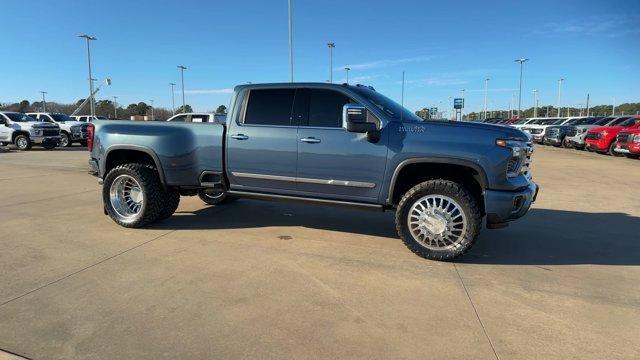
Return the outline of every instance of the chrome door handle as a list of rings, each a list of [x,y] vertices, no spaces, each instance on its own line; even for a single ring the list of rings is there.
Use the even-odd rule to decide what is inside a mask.
[[[322,140],[312,137],[306,137],[308,138],[304,138],[300,139],[300,141],[308,143],[320,143],[321,141]]]
[[[243,134],[234,134],[236,135],[231,135],[231,138],[238,140],[247,140],[249,137]]]

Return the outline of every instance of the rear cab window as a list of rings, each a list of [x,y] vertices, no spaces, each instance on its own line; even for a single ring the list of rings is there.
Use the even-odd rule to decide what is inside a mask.
[[[295,89],[255,89],[250,90],[243,123],[249,125],[293,126],[298,124],[293,124],[292,117],[293,106],[295,94]]]

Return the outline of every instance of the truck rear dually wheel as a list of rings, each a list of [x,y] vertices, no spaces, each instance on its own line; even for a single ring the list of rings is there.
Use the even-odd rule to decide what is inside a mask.
[[[124,164],[116,167],[107,174],[104,180],[102,196],[106,212],[115,222],[124,227],[136,228],[145,226],[157,220],[163,212],[165,205],[165,191],[162,186],[156,169],[150,166],[141,164]]]
[[[475,199],[462,185],[451,180],[437,179],[423,182],[415,186],[405,193],[400,201],[396,214],[396,228],[400,237],[409,249],[423,258],[435,260],[448,260],[453,259],[467,252],[475,242],[480,231],[482,215]]]
[[[213,189],[198,190],[198,195],[202,201],[210,205],[218,205],[231,202],[237,200],[237,198],[233,196],[229,196],[227,192],[223,190]]]

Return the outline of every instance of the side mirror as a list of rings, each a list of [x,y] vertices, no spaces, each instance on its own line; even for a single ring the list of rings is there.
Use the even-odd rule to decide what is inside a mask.
[[[375,123],[367,122],[367,111],[365,107],[361,105],[349,103],[343,106],[343,112],[342,116],[343,122],[343,128],[349,132],[364,133],[372,132],[377,130],[377,127]]]

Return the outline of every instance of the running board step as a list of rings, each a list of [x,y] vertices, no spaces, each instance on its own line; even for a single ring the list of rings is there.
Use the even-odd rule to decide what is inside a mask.
[[[324,199],[293,196],[251,192],[246,191],[230,190],[227,194],[239,197],[261,200],[287,202],[298,202],[341,207],[363,209],[373,211],[384,211],[383,205],[366,203],[344,201]]]

